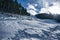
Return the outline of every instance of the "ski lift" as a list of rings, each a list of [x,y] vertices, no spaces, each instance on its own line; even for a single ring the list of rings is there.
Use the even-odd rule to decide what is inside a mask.
[[[21,15],[22,11],[21,13],[22,8],[18,8],[20,9],[20,12],[19,19],[21,19]]]

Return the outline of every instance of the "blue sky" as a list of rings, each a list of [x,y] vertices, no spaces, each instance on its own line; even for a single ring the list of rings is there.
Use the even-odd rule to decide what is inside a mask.
[[[22,6],[26,8],[28,3],[35,4],[35,3],[39,5],[40,6],[35,7],[38,9],[40,9],[42,7],[42,3],[41,0],[18,0],[18,2],[22,4]]]
[[[27,4],[27,1],[23,0],[18,0],[18,2],[22,4],[23,8],[24,7],[28,6],[24,4]]]

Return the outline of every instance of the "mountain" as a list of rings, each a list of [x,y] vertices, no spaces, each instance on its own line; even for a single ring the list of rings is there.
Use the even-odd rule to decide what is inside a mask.
[[[37,18],[42,19],[53,19],[53,15],[52,14],[42,13],[40,14],[35,15]]]

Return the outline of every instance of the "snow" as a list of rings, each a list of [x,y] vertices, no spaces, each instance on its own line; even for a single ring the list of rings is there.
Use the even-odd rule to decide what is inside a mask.
[[[20,40],[40,40],[35,38],[28,39],[25,38]]]
[[[40,39],[43,40],[43,38],[40,38],[42,35],[44,35],[44,31],[46,31],[46,32],[50,32],[50,28],[54,29],[57,25],[59,25],[60,23],[55,22],[54,20],[44,19],[43,21],[42,19],[37,19],[37,18],[34,18],[32,17],[32,19],[28,19],[29,18],[29,16],[21,16],[21,19],[20,16],[17,19],[16,17],[10,17],[10,18],[9,17],[4,17],[4,20],[3,19],[2,20],[0,19],[0,38],[4,40],[6,39],[6,40],[9,40],[7,38],[11,38],[11,37],[14,38],[14,40],[16,40],[17,37],[18,37],[18,39],[20,39],[20,40],[40,40]],[[20,36],[16,36],[16,34],[20,35]],[[20,30],[18,34],[18,30]],[[56,34],[54,30],[54,33]],[[59,31],[56,31],[58,33]],[[13,40],[12,38],[11,40]],[[52,35],[52,34],[49,34]],[[5,19],[5,18],[7,18]],[[23,19],[23,18],[25,18]],[[7,19],[7,20],[6,20]],[[1,37],[2,37],[2,38]],[[15,38],[16,37],[16,38]],[[46,39],[45,40],[46,40]]]

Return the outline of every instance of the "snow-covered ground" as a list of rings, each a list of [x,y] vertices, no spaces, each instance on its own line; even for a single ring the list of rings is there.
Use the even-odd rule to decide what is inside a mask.
[[[38,19],[33,17],[32,18],[28,16],[18,16],[18,17],[7,17],[3,15],[3,16],[1,16],[2,18],[0,18],[0,40],[59,40],[60,39],[60,23],[55,22],[55,20],[44,19],[43,21],[42,19]],[[3,17],[4,16],[4,17]]]

